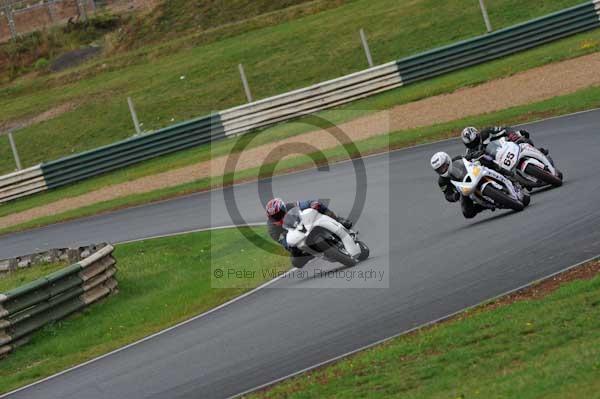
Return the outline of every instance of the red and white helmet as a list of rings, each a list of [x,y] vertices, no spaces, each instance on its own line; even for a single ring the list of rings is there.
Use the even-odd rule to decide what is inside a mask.
[[[269,218],[270,219],[275,222],[281,222],[287,211],[285,203],[281,198],[272,198],[266,205],[266,211]]]

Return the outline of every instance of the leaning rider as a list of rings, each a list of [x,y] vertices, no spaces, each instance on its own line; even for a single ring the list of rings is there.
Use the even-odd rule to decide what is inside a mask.
[[[301,210],[312,208],[323,214],[328,216],[339,222],[347,229],[352,228],[352,222],[346,219],[337,216],[321,202],[316,200],[309,200],[285,203],[281,198],[273,198],[267,203],[266,208],[268,219],[268,228],[270,236],[284,247],[290,254],[293,267],[301,268],[314,257],[301,251],[300,249],[288,246],[286,240],[286,231],[283,227],[283,220],[287,212],[293,208],[297,207]]]
[[[454,202],[461,201],[461,209],[464,217],[468,219],[473,218],[480,212],[487,209],[474,201],[468,197],[461,195],[454,185],[450,182],[453,180],[460,181],[462,177],[458,175],[458,167],[457,163],[462,163],[462,156],[458,156],[451,158],[446,152],[438,152],[431,157],[431,167],[439,174],[438,184],[445,197],[448,202]]]
[[[533,142],[530,137],[530,133],[523,129],[519,130],[509,127],[502,127],[497,126],[486,128],[480,131],[474,127],[467,127],[462,130],[461,137],[463,143],[467,148],[465,157],[470,160],[479,156],[484,153],[487,145],[492,141],[494,141],[504,137],[509,141],[515,142],[517,144],[526,143],[534,146]],[[541,148],[539,149],[544,155],[548,156],[548,150]]]

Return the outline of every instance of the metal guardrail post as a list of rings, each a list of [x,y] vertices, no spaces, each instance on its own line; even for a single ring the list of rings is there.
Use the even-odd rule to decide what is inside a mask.
[[[48,14],[52,25],[53,24],[54,24],[56,20],[55,11],[53,8],[54,4],[54,1],[48,1],[47,4],[46,2]]]
[[[17,169],[21,171],[22,167],[20,159],[14,139],[12,132],[13,131],[9,131],[8,133],[8,137],[15,161]]]
[[[246,76],[244,69],[242,64],[238,64],[238,68],[245,92],[247,100],[250,104],[253,100],[249,85]]]
[[[142,133],[140,125],[134,105],[132,100],[131,97],[128,97],[127,100],[132,119],[135,127],[136,133],[136,135],[141,135]]]
[[[539,46],[578,33],[600,28],[600,0],[594,0],[503,29],[417,54],[293,91],[235,107],[161,129],[135,140],[124,140],[90,151],[48,162],[0,177],[0,203],[2,203],[75,182],[148,159],[224,139],[231,136],[243,134],[274,124],[341,105],[359,99],[411,84]]]
[[[87,0],[77,0],[77,4],[80,17],[84,20],[82,21],[87,21],[87,12],[85,2]]]
[[[369,67],[373,67],[374,65],[370,49],[368,43],[366,35],[363,28],[361,28],[359,34],[360,32],[360,36],[365,53],[368,63]]]
[[[486,25],[487,31],[488,33],[492,32],[493,29],[491,24],[487,10],[485,5],[484,0],[479,0],[479,2],[482,14]]]
[[[5,15],[7,19],[8,24],[12,39],[16,40],[16,39],[18,35],[15,24],[11,7],[6,0],[3,2],[4,7],[3,7]]]

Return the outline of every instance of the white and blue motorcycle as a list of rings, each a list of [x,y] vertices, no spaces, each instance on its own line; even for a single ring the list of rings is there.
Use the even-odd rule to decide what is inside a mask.
[[[480,164],[477,160],[469,161],[463,157],[462,162],[455,162],[454,166],[458,180],[451,180],[451,182],[462,196],[468,197],[475,202],[486,208],[493,210],[497,208],[504,209],[511,209],[517,211],[521,211],[530,203],[530,196],[524,192],[522,188],[517,184],[513,184],[510,180],[501,174]]]

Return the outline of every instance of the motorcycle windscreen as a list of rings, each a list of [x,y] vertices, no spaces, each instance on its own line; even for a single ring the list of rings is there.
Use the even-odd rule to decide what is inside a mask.
[[[489,155],[494,159],[497,159],[498,154],[502,147],[501,143],[498,141],[492,141],[487,145],[485,149],[485,153]]]
[[[294,230],[301,222],[301,215],[300,211],[298,207],[295,207],[290,210],[286,215],[283,220],[283,228],[287,230]]]

